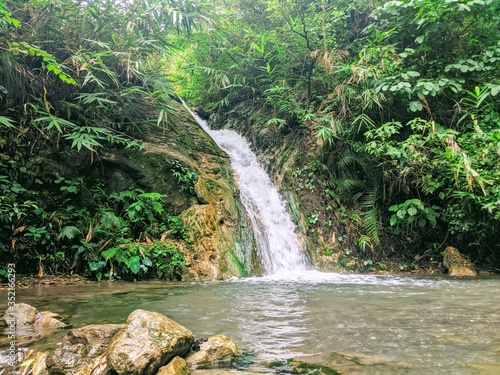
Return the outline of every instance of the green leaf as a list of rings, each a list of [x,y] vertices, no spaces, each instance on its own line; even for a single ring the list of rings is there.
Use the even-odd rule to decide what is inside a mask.
[[[140,258],[139,256],[134,256],[130,258],[128,262],[128,266],[132,273],[136,274],[140,271],[141,267]]]
[[[411,206],[413,207],[409,207],[407,211],[410,216],[413,216],[417,214],[418,210],[415,207]]]
[[[150,258],[146,257],[142,260],[142,262],[143,264],[149,267],[151,267],[153,264]]]
[[[390,219],[390,224],[391,226],[395,226],[396,225],[398,221],[398,217],[396,215],[392,215]]]
[[[106,265],[106,262],[102,261],[97,261],[99,262],[89,262],[89,267],[91,271],[96,271],[102,268]]]
[[[491,87],[491,94],[492,96],[496,96],[500,91],[500,85],[496,85]]]
[[[411,103],[410,101],[409,107],[410,111],[414,112],[421,111],[423,108],[423,106],[421,102],[417,101],[412,101]]]
[[[13,120],[9,118],[4,116],[0,116],[0,125],[3,125],[8,128],[16,128],[13,124],[15,123],[14,120]]]
[[[117,253],[119,249],[118,247],[113,247],[109,249],[102,252],[102,255],[103,257],[106,261],[114,257]]]
[[[394,212],[398,211],[399,207],[399,205],[393,205],[389,207],[389,211]]]

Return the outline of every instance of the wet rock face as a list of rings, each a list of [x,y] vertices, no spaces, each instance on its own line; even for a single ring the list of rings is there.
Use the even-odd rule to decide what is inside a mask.
[[[236,357],[239,353],[238,347],[232,339],[222,334],[210,336],[206,342],[201,342],[199,346],[199,350],[189,355],[186,359],[186,361],[189,367],[200,367],[219,362],[230,361]]]
[[[62,344],[64,346],[79,344],[87,345],[93,347],[99,346],[106,347],[110,340],[120,329],[125,327],[125,324],[94,324],[70,330],[63,339]]]
[[[189,235],[193,240],[189,245],[177,240],[176,247],[184,253],[186,262],[189,266],[184,269],[183,280],[209,280],[227,278],[234,276],[242,276],[232,254],[250,231],[240,228],[239,224],[245,213],[238,196],[229,157],[222,151],[184,108],[179,107],[175,122],[166,132],[159,128],[148,129],[144,136],[144,149],[140,151],[128,149],[124,150],[108,150],[101,155],[101,162],[89,167],[88,175],[93,179],[102,181],[108,193],[139,188],[147,192],[157,192],[164,195],[166,210],[169,214],[180,215],[184,223],[191,228]],[[177,163],[187,170],[198,174],[198,179],[191,188],[186,188],[173,173],[173,163]]]
[[[126,326],[123,324],[95,324],[76,329],[70,330],[62,340],[62,346],[49,355],[47,362],[47,366],[51,374],[75,373],[80,369],[92,363],[91,359],[104,355],[107,349],[110,339],[122,328]],[[98,366],[95,363],[94,367]]]
[[[107,353],[109,367],[119,374],[151,375],[156,373],[160,367],[168,363],[173,357],[186,355],[194,341],[191,331],[159,313],[142,310],[136,310],[128,316],[127,325],[114,336],[110,343]]]
[[[47,357],[46,365],[50,374],[55,374],[56,375],[69,373],[86,364],[86,359],[89,358],[89,348],[83,344],[75,344],[77,345],[64,346],[56,350]]]
[[[478,275],[474,265],[461,254],[456,248],[449,246],[445,250],[443,261],[444,267],[448,269],[448,274],[451,276],[472,277],[476,277]]]

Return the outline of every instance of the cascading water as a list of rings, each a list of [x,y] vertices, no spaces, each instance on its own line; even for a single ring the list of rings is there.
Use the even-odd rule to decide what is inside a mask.
[[[306,261],[295,231],[295,226],[289,214],[286,210],[284,203],[276,188],[272,183],[268,175],[259,163],[255,155],[251,150],[247,141],[237,133],[231,130],[213,130],[209,128],[206,122],[186,107],[201,126],[229,156],[238,180],[241,200],[246,209],[252,223],[254,234],[264,271],[268,275],[293,271],[306,271]]]

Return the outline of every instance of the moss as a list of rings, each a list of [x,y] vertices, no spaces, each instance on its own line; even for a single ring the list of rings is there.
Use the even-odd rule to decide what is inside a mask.
[[[246,270],[245,264],[237,257],[233,249],[229,249],[228,251],[230,255],[231,259],[233,263],[236,267],[238,271],[238,276],[241,277],[246,277],[248,276],[248,272]]]

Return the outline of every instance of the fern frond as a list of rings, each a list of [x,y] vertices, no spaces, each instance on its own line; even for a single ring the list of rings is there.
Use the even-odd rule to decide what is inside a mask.
[[[63,227],[57,237],[59,238],[57,239],[61,239],[65,237],[70,240],[75,238],[78,235],[82,234],[82,231],[78,228],[75,226],[67,226]]]
[[[378,190],[375,186],[372,189],[366,192],[362,197],[361,202],[361,206],[363,210],[362,216],[363,224],[366,234],[374,244],[380,243],[380,235],[381,225],[379,219],[379,209],[377,204],[378,194]]]
[[[362,188],[363,184],[361,180],[356,179],[352,178],[341,178],[337,183],[336,187],[339,193],[344,193],[349,192],[355,189],[356,188]]]
[[[381,226],[379,220],[378,221],[379,216],[378,207],[374,206],[373,208],[367,211],[364,211],[362,215],[363,225],[367,237],[375,244],[380,244],[380,232]]]

